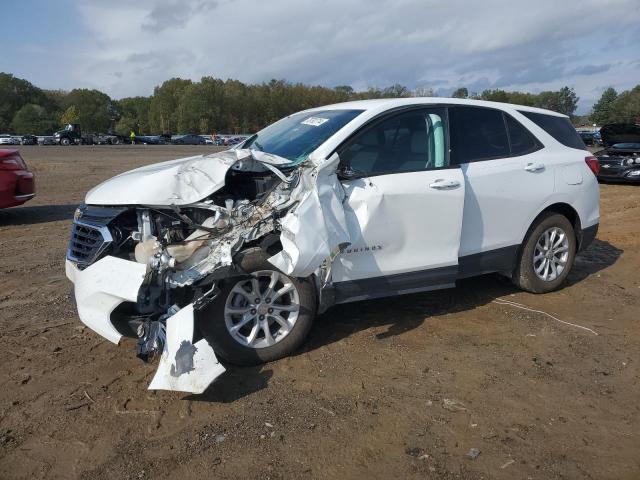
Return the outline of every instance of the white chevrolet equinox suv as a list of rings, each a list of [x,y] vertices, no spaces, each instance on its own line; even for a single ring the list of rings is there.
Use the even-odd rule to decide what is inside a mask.
[[[75,285],[75,297],[81,321],[116,344],[123,334],[137,338],[137,354],[145,361],[160,356],[159,366],[150,388],[201,392],[224,371],[217,358],[245,366],[284,357],[302,344],[315,316],[335,304],[452,287],[458,279],[495,271],[509,277],[522,289],[539,294],[560,288],[570,271],[576,254],[595,238],[599,221],[598,165],[564,114],[511,104],[440,98],[362,100],[321,107],[290,115],[250,137],[233,149],[143,167],[114,177],[91,190],[76,212],[66,262],[67,275]]]

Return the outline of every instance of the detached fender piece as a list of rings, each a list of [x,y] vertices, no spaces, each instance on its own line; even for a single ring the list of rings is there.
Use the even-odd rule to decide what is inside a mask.
[[[193,344],[194,322],[194,313],[193,304],[189,304],[167,319],[166,324],[166,341],[156,373],[148,388],[152,390],[168,390],[186,392],[197,394],[204,392],[211,383],[219,376],[225,372],[225,368],[220,364],[212,348],[206,340],[202,339]]]
[[[292,197],[299,196],[298,204],[281,220],[281,237],[282,251],[270,258],[268,261],[290,276],[305,277],[311,275],[339,247],[348,245],[350,241],[343,205],[345,193],[336,175],[336,168],[340,160],[338,155],[334,154],[326,161],[318,164],[313,168],[306,168],[302,172],[299,184],[292,193]]]
[[[115,344],[119,343],[121,335],[110,321],[110,315],[117,306],[125,301],[137,302],[138,293],[146,274],[146,265],[110,256],[107,256],[81,271],[72,261],[66,260],[65,267],[67,277],[74,283],[74,293],[79,316],[82,322],[97,333]]]

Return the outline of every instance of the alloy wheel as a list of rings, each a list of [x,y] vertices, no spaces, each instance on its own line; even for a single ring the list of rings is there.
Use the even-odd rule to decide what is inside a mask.
[[[226,327],[231,337],[243,346],[256,349],[264,348],[272,346],[284,339],[292,330],[300,313],[300,305],[299,294],[295,286],[288,277],[280,272],[269,270],[263,270],[253,273],[251,278],[238,281],[231,290],[225,302],[224,314]]]
[[[549,282],[553,281],[560,276],[565,269],[569,258],[569,241],[565,232],[562,228],[556,227],[551,227],[543,232],[539,238],[534,249],[533,260],[533,264],[534,270],[537,276],[544,281]]]

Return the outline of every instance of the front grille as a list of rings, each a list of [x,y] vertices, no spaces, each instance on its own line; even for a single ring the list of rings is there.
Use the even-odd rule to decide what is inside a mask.
[[[74,215],[74,221],[67,253],[67,259],[77,264],[81,270],[98,260],[110,250],[114,239],[109,227],[115,218],[127,210],[126,208],[112,207],[103,207],[81,204]]]
[[[604,164],[601,164],[601,168],[600,173],[604,175],[617,175],[622,169],[623,168],[618,165],[608,163]]]
[[[113,239],[107,227],[88,224],[76,221],[73,225],[70,241],[67,253],[67,258],[77,264],[80,269],[84,268],[99,259],[101,255],[105,253],[111,244]]]
[[[605,176],[614,176],[619,174],[620,170],[624,168],[623,163],[625,159],[617,156],[610,156],[602,157],[598,157],[601,166],[600,175]]]
[[[81,205],[79,208],[82,214],[78,217],[82,223],[87,223],[94,226],[103,226],[108,224],[116,217],[128,209],[124,208],[114,207],[106,207]]]

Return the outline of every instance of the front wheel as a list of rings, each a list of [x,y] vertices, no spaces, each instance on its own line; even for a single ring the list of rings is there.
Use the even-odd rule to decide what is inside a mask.
[[[550,212],[539,218],[530,231],[524,241],[518,264],[513,279],[515,284],[524,290],[534,293],[546,293],[558,289],[566,279],[574,263],[577,243],[573,226],[566,217],[560,214]]]
[[[244,252],[239,263],[242,269],[251,274],[251,278],[229,279],[221,286],[221,292],[217,299],[199,315],[198,321],[203,335],[212,346],[217,354],[230,363],[238,365],[255,365],[285,357],[300,347],[309,332],[316,313],[316,293],[314,284],[310,278],[303,279],[289,276],[278,270],[267,261],[268,255],[260,249],[256,248]]]

